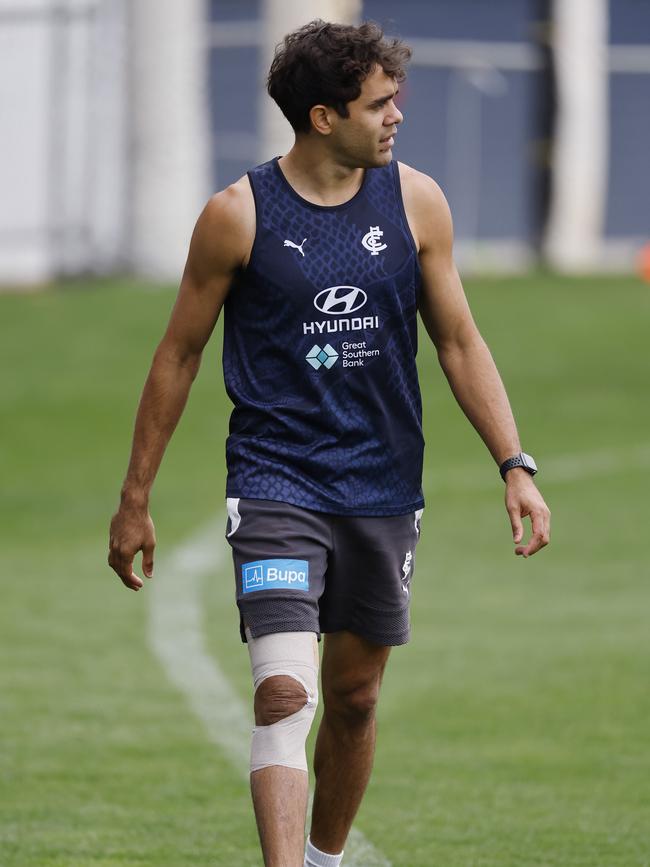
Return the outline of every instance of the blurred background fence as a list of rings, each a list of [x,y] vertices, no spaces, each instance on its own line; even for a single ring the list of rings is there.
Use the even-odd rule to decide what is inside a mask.
[[[437,178],[447,194],[455,217],[457,256],[464,270],[518,271],[544,261],[562,271],[631,270],[636,252],[650,236],[650,3],[636,0],[402,0],[210,0],[0,0],[0,285],[27,285],[80,274],[132,272],[166,280],[179,277],[190,233],[201,206],[211,193],[238,178],[252,165],[285,151],[291,144],[290,129],[265,94],[264,80],[273,48],[285,32],[315,17],[353,22],[372,18],[411,44],[415,53],[401,99],[405,117],[394,155]]]

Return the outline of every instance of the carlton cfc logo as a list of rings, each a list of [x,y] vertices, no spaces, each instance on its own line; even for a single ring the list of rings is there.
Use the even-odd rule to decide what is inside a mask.
[[[314,304],[317,309],[323,313],[331,315],[347,315],[356,311],[363,307],[367,300],[367,295],[362,289],[352,286],[337,286],[330,287],[319,292],[314,299]]]
[[[368,231],[362,239],[363,246],[374,256],[378,255],[378,254],[389,246],[381,241],[384,233],[378,225],[374,227],[370,226]]]

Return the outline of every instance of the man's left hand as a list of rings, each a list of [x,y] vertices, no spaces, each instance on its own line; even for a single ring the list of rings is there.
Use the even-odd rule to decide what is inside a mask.
[[[530,474],[521,468],[514,468],[506,473],[506,483],[505,502],[512,526],[513,536],[513,541],[516,545],[515,554],[527,558],[547,545],[550,540],[550,511],[535,484]],[[532,536],[527,544],[521,544],[524,533],[522,519],[530,515],[532,530]]]

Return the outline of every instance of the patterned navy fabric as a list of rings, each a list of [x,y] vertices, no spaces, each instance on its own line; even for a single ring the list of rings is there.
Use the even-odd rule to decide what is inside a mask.
[[[361,188],[350,201],[335,207],[318,206],[301,198],[287,182],[275,158],[249,172],[257,213],[256,236],[249,264],[232,288],[226,301],[223,363],[226,388],[234,404],[226,450],[228,471],[227,496],[281,501],[322,512],[376,516],[405,514],[423,506],[421,483],[423,448],[420,393],[415,359],[417,350],[417,300],[420,278],[416,249],[406,221],[401,196],[397,163],[366,170]]]

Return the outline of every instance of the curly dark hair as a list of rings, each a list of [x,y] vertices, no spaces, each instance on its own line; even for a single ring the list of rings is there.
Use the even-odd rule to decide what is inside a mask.
[[[357,26],[330,23],[316,19],[287,35],[277,47],[269,72],[267,84],[268,91],[296,132],[308,132],[310,128],[309,110],[315,105],[322,104],[332,108],[342,117],[349,117],[347,104],[359,97],[363,80],[378,66],[399,83],[406,77],[405,67],[411,56],[411,49],[398,38],[386,38],[379,24],[369,21]]]

